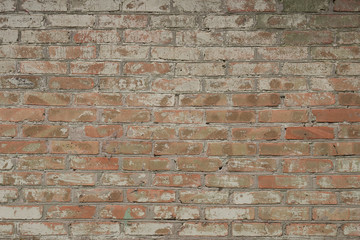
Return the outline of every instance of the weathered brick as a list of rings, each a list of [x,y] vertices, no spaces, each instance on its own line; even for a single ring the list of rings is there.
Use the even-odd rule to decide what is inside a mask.
[[[339,127],[338,138],[360,138],[360,125],[340,125]]]
[[[295,14],[279,15],[268,14],[264,15],[258,15],[258,20],[256,26],[260,28],[267,29],[267,28],[282,29],[293,28],[300,29],[305,28],[307,23],[306,16],[302,14]]]
[[[210,156],[240,156],[255,155],[256,151],[256,147],[254,144],[250,143],[243,143],[233,142],[235,143],[228,142],[222,143],[224,142],[210,142],[208,143],[208,147],[207,154]]]
[[[95,206],[85,206],[81,205],[77,206],[62,206],[56,205],[58,206],[50,206],[47,211],[46,216],[46,218],[55,219],[89,219],[93,218],[95,214],[96,208]]]
[[[279,175],[273,176],[258,176],[258,182],[259,188],[268,188],[281,189],[286,188],[284,189],[289,189],[296,188],[294,189],[301,188],[305,188],[309,186],[309,178],[306,176],[297,176]]]
[[[224,64],[220,63],[178,63],[176,66],[175,73],[176,75],[181,76],[220,76],[225,75],[225,70],[226,66]]]
[[[120,227],[118,223],[112,222],[78,222],[76,223],[72,223],[71,225],[71,229],[72,235],[78,236],[79,235],[89,235],[93,236],[100,235],[115,235],[120,234]]]
[[[0,73],[4,74],[8,74],[13,73],[16,71],[16,65],[15,61],[12,61],[0,60]]]
[[[174,202],[175,200],[175,191],[171,190],[148,189],[128,189],[127,191],[127,195],[128,201],[133,202],[143,203],[146,202],[153,202],[165,203]]]
[[[123,200],[123,192],[121,189],[101,188],[96,188],[94,189],[85,189],[79,190],[76,192],[76,196],[80,202],[84,203],[85,202],[122,202]]]
[[[22,154],[20,153],[27,154],[33,154],[46,153],[47,151],[45,141],[0,141],[0,153],[3,154]]]
[[[153,209],[155,219],[172,219],[183,220],[196,219],[200,219],[200,210],[198,207],[192,206],[154,206],[154,211]]]
[[[166,74],[171,72],[172,70],[172,64],[167,63],[153,62],[126,62],[124,66],[124,73],[127,74]]]
[[[201,176],[198,174],[155,174],[152,183],[154,186],[171,187],[199,187],[201,184]]]
[[[143,59],[147,58],[149,50],[149,48],[148,47],[136,46],[127,46],[107,45],[101,45],[100,47],[99,54],[99,58],[104,59],[120,59],[118,58],[125,59]]]
[[[137,222],[132,222],[125,225],[125,229],[124,230],[126,235],[138,235],[153,236],[151,235],[158,236],[168,235],[172,234],[173,224],[171,223],[167,223],[147,222],[141,222],[135,223]]]
[[[238,0],[226,0],[225,4],[226,4],[227,11],[232,13],[241,12],[275,12],[276,10],[276,1],[274,0],[250,0],[246,1]]]
[[[24,93],[24,98],[25,104],[32,105],[36,105],[57,106],[65,106],[69,104],[70,102],[70,95],[66,94],[58,93],[35,92]]]
[[[163,157],[159,158],[153,157],[154,158],[148,157],[135,157],[131,158],[123,158],[122,161],[122,167],[124,170],[133,171],[163,171],[170,170],[171,161],[167,158],[163,158]]]
[[[71,63],[70,64],[70,72],[73,74],[97,75],[109,75],[118,74],[120,70],[120,68],[119,63],[115,62],[73,62]]]
[[[69,135],[69,128],[65,126],[44,125],[26,125],[22,127],[24,128],[22,133],[24,137],[45,138],[67,138]]]
[[[26,0],[21,0],[20,3],[20,8],[21,10],[34,11],[66,11],[67,9],[67,1],[65,0],[52,0],[46,1]]]
[[[325,44],[329,44],[333,43],[334,40],[333,33],[329,31],[285,31],[282,36],[282,40],[285,45],[300,46],[316,45]]]
[[[359,27],[360,25],[360,16],[356,15],[345,15],[335,14],[333,15],[312,15],[309,19],[309,25],[313,28],[350,28]]]
[[[205,223],[199,222],[201,223],[191,222],[186,222],[185,224],[184,222],[179,233],[179,236],[190,236],[207,237],[216,236],[220,237],[229,235],[228,234],[228,224],[226,223]]]
[[[0,188],[0,202],[3,203],[9,203],[15,201],[18,197],[18,190],[15,188]]]
[[[41,27],[42,25],[43,16],[41,15],[34,14],[32,15],[2,15],[0,18],[0,27],[5,28],[34,28]]]
[[[321,75],[322,76],[331,75],[332,73],[332,64],[328,62],[313,62],[311,63],[284,63],[282,70],[282,73],[288,75],[313,75],[317,76]]]
[[[116,170],[119,168],[118,163],[118,158],[97,157],[81,157],[75,156],[77,157],[71,157],[70,160],[70,166],[72,169],[87,170]]]
[[[18,41],[18,31],[16,30],[4,29],[6,30],[0,30],[0,42],[3,43],[14,43]]]
[[[127,205],[129,206],[117,205],[107,205],[103,207],[102,207],[99,214],[100,214],[101,218],[110,219],[141,219],[146,217],[146,207],[140,206],[135,206]]]
[[[99,152],[99,143],[94,141],[51,141],[50,147],[51,149],[51,153],[74,154],[98,154]]]
[[[60,46],[50,46],[48,52],[49,50],[49,54],[50,58],[59,59],[92,59],[96,57],[96,47],[94,46]]]
[[[86,12],[91,11],[115,11],[119,10],[120,6],[120,0],[104,0],[100,3],[95,1],[95,2],[91,0],[78,0],[76,1],[71,1],[70,4],[70,10],[75,11],[82,11]]]
[[[120,37],[119,33],[115,30],[80,30],[76,32],[75,31],[73,38],[75,43],[116,43],[120,41]]]
[[[197,48],[183,47],[153,47],[151,51],[151,55],[152,59],[159,60],[167,60],[186,61],[186,60],[193,61],[198,60],[200,57],[200,50],[196,49]]]
[[[114,137],[114,138],[121,137],[123,134],[123,129],[121,126],[117,125],[101,125],[97,126],[85,126],[84,131],[85,131],[85,135],[89,137],[95,138]]]
[[[266,47],[261,48],[258,48],[258,53],[261,58],[265,60],[290,60],[303,59],[307,59],[307,48],[303,47]]]
[[[142,91],[147,89],[149,85],[149,80],[148,78],[140,77],[104,77],[100,78],[99,86],[101,91],[112,92],[134,91]]]
[[[278,236],[282,235],[282,231],[281,224],[279,223],[233,223],[232,226],[232,230],[233,236],[247,236],[251,237],[256,236]]]
[[[295,221],[304,220],[310,220],[310,212],[308,207],[259,207],[259,218],[263,220],[275,220],[280,221],[278,220],[284,221],[289,220],[287,221],[292,221],[297,220]]]
[[[147,178],[146,180],[147,175],[143,173],[142,174],[134,173],[106,173],[102,175],[101,181],[102,185],[123,186],[141,186],[147,183]]]
[[[14,11],[16,8],[16,1],[12,0],[3,0],[0,4],[0,12]]]
[[[178,124],[185,123],[189,124],[194,123],[202,123],[203,121],[203,112],[198,110],[162,110],[164,111],[159,111],[154,113],[154,122],[161,123],[180,123]]]
[[[94,109],[84,108],[50,108],[48,112],[48,119],[49,121],[70,122],[91,122],[96,121],[96,112],[98,112]]]
[[[309,155],[310,153],[310,147],[308,143],[300,143],[302,142],[294,143],[289,143],[285,142],[287,143],[260,143],[259,148],[260,155],[280,156],[283,155],[294,156]]]
[[[193,203],[204,204],[223,204],[227,203],[229,197],[229,193],[226,191],[220,191],[200,190],[181,190],[179,194],[179,199],[181,203],[190,203],[195,204]]]
[[[279,139],[281,135],[281,128],[279,127],[260,127],[256,128],[232,128],[232,139],[237,140],[262,140],[262,139],[266,140],[270,140]]]
[[[218,46],[222,44],[224,40],[224,34],[220,32],[204,31],[182,31],[180,32],[176,32],[176,44],[179,45],[184,46],[182,45],[200,46],[204,45],[205,46]]]
[[[230,63],[229,68],[229,74],[232,75],[268,75],[277,74],[279,71],[279,67],[278,63],[270,62],[255,62],[257,63],[251,62],[243,62],[239,63]]]
[[[176,162],[179,169],[183,171],[190,171],[190,172],[194,171],[198,171],[207,172],[216,171],[222,168],[222,163],[220,159],[216,158],[204,158],[196,157],[192,158],[186,157],[188,158],[183,157],[182,158],[178,158]]]
[[[203,150],[203,145],[202,143],[192,142],[158,142],[154,144],[154,154],[157,155],[196,155],[200,154]]]
[[[326,188],[330,189],[337,188],[359,188],[360,182],[359,183],[360,176],[356,175],[331,175],[329,176],[320,176],[316,177],[317,182],[316,180],[317,185],[321,188]]]
[[[50,89],[69,90],[83,90],[92,89],[94,86],[94,80],[93,78],[79,77],[51,77],[48,84]]]
[[[200,91],[201,86],[200,85],[200,80],[195,78],[175,78],[171,79],[161,78],[157,78],[159,79],[155,79],[152,83],[152,91],[157,92],[196,92]]]
[[[286,233],[291,236],[336,236],[337,232],[337,228],[336,224],[290,224],[286,226]]]
[[[59,27],[93,27],[95,23],[95,19],[96,20],[94,15],[76,15],[61,14],[57,15],[48,15],[47,18],[48,23],[50,26]]]
[[[305,0],[300,2],[295,0],[284,0],[282,1],[283,5],[283,11],[288,12],[324,12],[329,10],[329,4],[327,0]]]
[[[65,74],[67,71],[67,65],[65,62],[47,61],[22,61],[24,62],[20,62],[20,71],[21,73],[40,74],[47,74],[51,73],[56,74]]]
[[[209,187],[230,188],[248,188],[252,186],[254,182],[252,176],[248,175],[225,175],[209,174],[205,176],[205,186]]]
[[[283,198],[283,194],[279,191],[258,191],[254,192],[234,192],[232,196],[232,202],[235,204],[276,204],[280,203]]]
[[[53,30],[25,30],[21,32],[21,41],[27,43],[66,43],[70,42],[70,36],[71,32],[67,30],[55,29]]]
[[[205,89],[206,91],[217,92],[230,92],[245,91],[249,91],[253,90],[255,85],[254,80],[255,79],[247,78],[233,77],[231,78],[211,79],[206,79],[205,82]]]
[[[41,170],[52,169],[56,170],[65,169],[65,161],[64,157],[46,156],[25,156],[27,155],[19,157],[16,159],[17,165],[17,169],[26,170]]]
[[[340,201],[343,203],[350,205],[358,205],[360,202],[360,191],[342,191],[344,192],[340,192]]]
[[[360,209],[358,208],[347,208],[333,207],[331,208],[314,208],[313,211],[313,219],[316,220],[337,221],[352,221],[357,220],[357,222],[360,218]]]
[[[144,109],[125,109],[117,110],[107,109],[105,110],[104,110],[102,118],[104,122],[110,123],[115,122],[146,122],[150,121],[150,113],[148,110]]]
[[[174,106],[175,102],[175,98],[174,95],[166,94],[145,94],[147,93],[142,94],[136,93],[138,94],[128,94],[126,98],[126,102],[128,106],[159,106],[163,107],[168,106]]]
[[[99,18],[99,27],[104,28],[143,28],[147,25],[147,21],[148,17],[145,15],[100,15]]]
[[[304,159],[284,159],[283,166],[283,172],[286,173],[307,173],[328,172],[333,169],[333,164],[331,160],[327,159],[315,159],[308,158]]]
[[[185,127],[179,129],[179,137],[180,139],[184,139],[201,140],[201,139],[205,140],[223,140],[227,139],[227,129],[223,128],[207,127]]]
[[[231,46],[261,46],[272,45],[276,44],[277,40],[276,38],[277,34],[273,32],[265,31],[231,31],[227,32],[227,44]]]
[[[344,235],[349,236],[360,236],[360,225],[356,223],[347,223],[342,226],[342,228]]]
[[[209,208],[205,208],[205,219],[210,220],[231,220],[254,219],[255,215],[255,213],[254,208],[248,208],[228,207],[207,207]]]
[[[172,35],[171,31],[165,30],[153,30],[149,31],[143,30],[125,30],[124,33],[124,41],[128,43],[143,43],[155,45],[161,44],[161,45],[165,44],[169,44],[172,43],[173,39],[173,35]]]
[[[48,188],[44,189],[26,188],[27,189],[23,189],[23,193],[24,201],[27,202],[43,202],[47,203],[52,202],[70,202],[71,200],[71,189],[67,188]]]
[[[82,186],[94,186],[95,184],[95,174],[91,173],[84,173],[76,172],[66,173],[48,172],[50,173],[46,173],[46,184],[54,186],[54,185],[77,186],[81,185]]]
[[[276,159],[270,159],[264,158],[258,159],[244,158],[246,159],[240,158],[230,158],[227,164],[227,170],[231,172],[265,172],[272,172],[276,171],[277,168],[276,163]]]
[[[66,229],[65,224],[61,223],[45,222],[44,223],[38,222],[34,222],[32,223],[21,223],[19,227],[20,233],[20,234],[25,236],[38,235],[57,235],[57,236],[61,235],[65,235],[67,234],[67,230]]]
[[[0,136],[3,137],[15,137],[17,134],[17,129],[16,125],[0,125]]]
[[[308,120],[308,114],[306,110],[302,110],[301,109],[297,110],[263,110],[259,111],[259,122],[263,122],[274,123],[279,122],[277,123],[284,122],[292,122],[296,123],[307,122]]]
[[[222,4],[220,0],[174,0],[174,1],[173,5],[176,10],[182,12],[217,12],[221,11],[221,6]]]
[[[5,105],[14,105],[18,104],[19,100],[19,94],[17,93],[5,92],[1,92],[0,95],[0,104]]]
[[[203,21],[203,24],[205,28],[217,29],[220,28],[235,28],[240,29],[238,28],[243,28],[247,29],[253,27],[254,23],[255,22],[253,17],[244,15],[233,15],[231,16],[206,16]]]
[[[206,122],[213,123],[248,123],[255,122],[255,113],[254,111],[242,110],[207,110],[206,113]]]
[[[299,204],[303,205],[305,204],[318,205],[337,204],[337,199],[335,193],[331,192],[315,191],[297,191],[292,190],[287,192],[287,203],[290,204]]]
[[[170,1],[168,0],[125,0],[123,3],[123,11],[140,12],[169,12],[170,10]]]
[[[39,206],[7,206],[1,205],[0,208],[0,218],[3,219],[29,219],[29,220],[34,219],[40,219],[42,216],[43,208]]]
[[[121,142],[109,141],[110,142],[106,142],[103,146],[103,151],[107,153],[114,154],[127,154],[131,155],[142,154],[150,154],[152,149],[152,143],[150,142],[145,142],[125,141]]]
[[[195,16],[183,15],[162,15],[156,16],[158,15],[154,15],[152,16],[151,17],[151,24],[152,28],[157,28],[161,29],[166,28],[192,28],[196,26],[196,21]]]
[[[80,94],[76,94],[74,102],[77,105],[100,106],[116,106],[123,105],[122,95],[121,94],[103,93],[78,93]]]
[[[0,57],[3,58],[25,58],[32,59],[32,58],[36,59],[43,58],[43,51],[42,47],[37,46],[21,45],[3,45],[1,46],[0,47]]]

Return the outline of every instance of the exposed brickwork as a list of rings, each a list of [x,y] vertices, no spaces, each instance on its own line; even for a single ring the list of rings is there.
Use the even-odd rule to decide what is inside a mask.
[[[0,239],[78,240],[83,239],[113,240],[119,239],[360,239],[360,0],[0,0]]]

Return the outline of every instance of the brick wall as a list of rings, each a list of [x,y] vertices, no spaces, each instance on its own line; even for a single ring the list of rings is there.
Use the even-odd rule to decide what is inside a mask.
[[[218,239],[304,239],[359,239],[360,232],[360,0],[5,0],[0,0],[0,239]]]

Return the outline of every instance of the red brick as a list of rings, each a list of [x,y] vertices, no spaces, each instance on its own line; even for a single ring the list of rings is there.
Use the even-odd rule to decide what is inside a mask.
[[[277,94],[234,94],[232,97],[232,102],[233,106],[246,106],[253,107],[257,106],[260,107],[273,106],[278,106],[280,103],[280,96]]]
[[[36,105],[55,106],[64,106],[69,105],[70,101],[70,95],[66,94],[58,93],[52,93],[36,92],[32,92],[30,93],[26,93],[24,94],[24,98],[25,104],[32,105]]]
[[[255,113],[254,111],[242,110],[206,110],[206,122],[213,123],[248,123],[255,122]]]
[[[259,210],[259,218],[263,220],[273,220],[280,221],[278,220],[285,221],[292,221],[297,220],[295,221],[304,220],[310,220],[310,212],[308,207],[259,207],[258,212]]]
[[[271,140],[280,139],[281,135],[281,128],[279,127],[257,127],[255,128],[232,128],[232,139],[235,140]]]
[[[203,145],[202,143],[192,142],[156,142],[154,146],[154,154],[157,155],[196,155],[200,154],[203,150]]]
[[[202,204],[226,204],[228,201],[229,195],[228,191],[224,191],[198,190],[181,190],[179,193],[179,199],[181,203]]]
[[[285,138],[288,139],[305,139],[303,140],[312,139],[334,139],[334,129],[330,127],[289,127],[287,128],[286,129],[286,134]]]
[[[171,161],[167,158],[160,158],[152,157],[154,158],[148,157],[135,157],[131,158],[123,158],[122,161],[122,167],[124,170],[133,171],[161,171],[170,170]]]
[[[128,106],[159,106],[163,107],[168,106],[174,106],[175,102],[175,98],[174,95],[166,94],[159,94],[138,93],[134,94],[129,94],[126,98],[126,102]]]
[[[47,149],[45,141],[0,141],[0,153],[3,154],[32,154],[47,153]]]
[[[294,90],[292,91],[306,90],[307,88],[307,82],[305,78],[301,77],[293,77],[287,76],[289,77],[279,78],[263,78],[259,80],[259,89],[262,90],[269,90],[267,91],[274,90],[272,91],[281,90],[288,90],[286,91]]]
[[[338,221],[359,221],[360,219],[360,209],[358,208],[347,208],[333,207],[331,208],[314,208],[313,211],[313,220]]]
[[[286,94],[285,97],[285,105],[288,106],[311,106],[324,105],[322,106],[330,105],[334,105],[335,103],[335,95],[331,93],[297,93],[295,94]]]
[[[142,174],[136,173],[104,173],[102,176],[101,181],[102,185],[107,185],[126,186],[141,186],[146,184],[147,182],[147,175],[143,173]]]
[[[48,119],[49,121],[70,122],[91,122],[96,121],[96,109],[84,108],[50,108],[48,112]]]
[[[226,106],[227,104],[227,99],[226,95],[222,94],[183,94],[181,95],[180,96],[180,105],[185,106]]]
[[[99,152],[99,143],[94,141],[51,141],[50,147],[51,149],[51,153],[70,154],[98,154]]]
[[[228,188],[247,188],[251,187],[254,183],[254,180],[252,176],[248,175],[228,175],[220,174],[222,175],[214,174],[209,174],[205,176],[205,186],[209,187]]]
[[[167,190],[149,189],[128,189],[127,192],[127,197],[129,202],[137,202],[141,203],[148,202],[156,202],[165,203],[174,202],[175,200],[175,191],[171,190]]]
[[[286,231],[287,235],[292,236],[336,236],[337,234],[337,225],[335,224],[290,224],[286,226]]]
[[[308,143],[297,142],[293,142],[289,143],[288,142],[284,143],[260,143],[259,148],[260,155],[280,156],[284,155],[297,156],[306,155],[310,155],[310,147]]]
[[[150,111],[145,109],[122,109],[116,110],[110,109],[106,109],[103,111],[103,115],[102,117],[103,121],[108,123],[117,122],[146,122],[150,121]]]
[[[21,185],[40,185],[41,183],[42,173],[36,172],[1,172],[0,185],[16,185],[14,186]]]
[[[123,105],[122,96],[121,94],[103,93],[77,93],[75,97],[75,101],[74,101],[76,105],[99,106],[116,106]]]
[[[116,137],[121,137],[123,134],[123,130],[122,126],[116,125],[99,125],[97,126],[85,126],[84,130],[87,137],[98,138],[111,137],[118,138]]]
[[[316,182],[319,188],[327,188],[331,189],[338,188],[342,189],[343,188],[359,188],[360,184],[360,176],[356,175],[331,175],[327,176],[320,176],[316,177]]]
[[[199,171],[204,172],[208,172],[217,171],[222,168],[222,163],[220,159],[216,158],[195,157],[191,158],[187,157],[185,158],[178,158],[176,161],[178,168],[182,171],[188,171],[193,172],[193,171],[197,172]]]
[[[156,186],[171,187],[199,187],[201,184],[201,176],[198,174],[155,174],[154,178],[153,179],[152,185]]]
[[[24,125],[23,128],[23,135],[24,137],[43,138],[67,138],[69,134],[69,128],[67,127],[62,126],[46,125]]]
[[[99,214],[101,218],[110,219],[141,219],[145,218],[147,214],[146,213],[147,208],[143,206],[133,205],[123,206],[125,205],[107,205],[103,207],[100,210]]]
[[[255,155],[256,151],[256,145],[251,143],[247,143],[229,142],[210,142],[208,143],[208,147],[207,154],[210,156],[242,156],[240,155],[246,156],[251,155]]]
[[[227,134],[228,136],[227,130],[226,128],[208,127],[182,127],[184,128],[179,128],[179,137],[180,139],[203,140],[223,140],[227,139]]]
[[[360,121],[360,110],[356,109],[319,109],[315,110],[312,110],[317,122],[345,122],[343,121],[350,122],[356,122]]]
[[[73,37],[75,43],[116,43],[120,41],[120,37],[119,33],[115,30],[81,30],[76,32],[75,33]]]
[[[1,92],[0,95],[0,104],[5,105],[14,105],[18,104],[19,100],[19,94],[17,93],[5,92]]]
[[[246,236],[250,237],[263,236],[280,236],[282,235],[282,231],[281,224],[279,223],[236,223],[236,222],[232,224],[232,228],[233,236]]]
[[[246,159],[240,158],[232,158],[228,160],[227,166],[227,170],[231,172],[272,172],[276,171],[277,167],[276,159],[260,158],[262,159],[252,159],[244,158]]]
[[[40,109],[38,108],[34,109],[28,108],[0,108],[0,120],[3,121],[17,122],[26,121],[43,121],[45,113],[44,109]]]
[[[116,170],[119,168],[118,163],[118,158],[97,157],[70,157],[70,166],[72,169],[89,170]]]
[[[331,171],[333,168],[333,164],[331,160],[327,159],[284,159],[283,164],[283,172],[286,173],[310,173],[327,172]]]
[[[17,165],[17,169],[26,170],[42,170],[51,169],[58,170],[65,169],[66,162],[64,157],[46,156],[21,156],[16,159]]]
[[[40,74],[47,74],[51,73],[56,74],[66,74],[67,70],[67,63],[63,62],[47,61],[23,61],[21,62],[20,63],[20,71],[21,73]]]
[[[152,150],[152,143],[150,142],[138,142],[126,141],[120,142],[110,141],[103,144],[103,151],[107,153],[114,154],[134,154],[132,155],[141,154],[150,154]]]
[[[340,105],[351,106],[359,106],[360,104],[360,94],[354,93],[339,93],[339,103]]]
[[[96,208],[95,206],[60,206],[56,205],[58,206],[50,206],[47,211],[46,218],[69,219],[89,219],[93,218],[95,214]]]
[[[17,134],[17,126],[15,125],[0,125],[0,136],[3,137],[15,137]]]
[[[339,127],[338,138],[360,138],[360,125],[340,125]]]
[[[65,173],[50,172],[46,173],[46,184],[49,185],[55,185],[76,186],[80,186],[78,185],[85,186],[94,186],[95,184],[95,174],[93,173],[83,173],[75,172]]]
[[[337,201],[336,194],[332,192],[314,191],[304,191],[292,190],[287,192],[287,203],[290,204],[299,204],[303,205],[305,204],[318,205],[337,204]]]
[[[340,142],[338,143],[314,143],[313,150],[313,155],[320,156],[338,156],[345,155],[343,156],[350,155],[356,155],[360,154],[360,143],[358,142]]]
[[[70,77],[51,77],[49,80],[49,88],[52,89],[71,90],[83,90],[92,89],[94,86],[94,79],[90,78]]]
[[[202,123],[203,121],[203,111],[199,110],[161,110],[163,111],[158,111],[154,112],[154,122],[157,123],[176,123],[180,124],[185,123],[189,124],[194,123]]]
[[[128,126],[127,135],[127,137],[134,139],[145,139],[164,140],[175,139],[176,137],[176,132],[174,127],[161,126],[157,125],[147,125],[145,126]]]
[[[258,182],[259,188],[271,188],[280,189],[305,188],[309,186],[309,178],[306,176],[297,176],[279,175],[276,175],[272,176],[258,176]]]
[[[76,192],[76,196],[81,203],[88,202],[102,202],[100,203],[107,202],[122,202],[123,200],[123,192],[121,189],[101,188],[96,188],[94,189],[83,189],[79,190]]]
[[[23,190],[23,197],[25,202],[43,202],[47,203],[52,202],[70,202],[71,200],[71,189],[67,188],[46,188],[44,189],[26,188],[24,189]]]
[[[308,120],[308,114],[306,110],[292,110],[288,109],[290,110],[263,110],[259,111],[259,122],[277,123],[288,122],[300,123],[309,121]]]

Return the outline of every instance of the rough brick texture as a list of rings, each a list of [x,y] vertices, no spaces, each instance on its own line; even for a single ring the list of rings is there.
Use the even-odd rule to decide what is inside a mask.
[[[360,239],[360,0],[0,0],[0,239],[78,240],[87,239],[111,240],[161,239]]]

